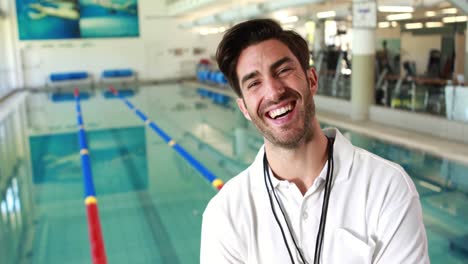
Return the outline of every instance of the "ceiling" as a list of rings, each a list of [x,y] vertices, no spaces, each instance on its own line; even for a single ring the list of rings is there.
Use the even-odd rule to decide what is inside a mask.
[[[236,22],[256,17],[273,17],[278,19],[279,16],[296,16],[304,20],[318,20],[317,13],[325,11],[335,11],[335,20],[351,20],[352,4],[352,0],[333,0],[329,1],[319,0],[277,0],[273,1],[257,0],[243,0],[239,1],[231,0],[166,0],[169,15],[177,17],[182,28],[191,28],[203,26],[228,26]],[[453,7],[452,2],[459,2],[456,0],[447,1],[435,0],[378,0],[378,6],[402,6],[413,7],[412,18],[408,21],[440,21],[445,14],[440,11],[445,8]],[[378,12],[378,21],[386,21],[389,13]],[[435,16],[431,17],[426,17],[426,11],[435,11]]]

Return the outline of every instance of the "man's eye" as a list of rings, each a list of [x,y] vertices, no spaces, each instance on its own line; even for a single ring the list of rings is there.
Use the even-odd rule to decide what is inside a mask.
[[[285,68],[283,68],[278,71],[278,75],[284,74],[292,70],[291,68],[287,67]]]
[[[247,87],[247,88],[251,88],[261,83],[258,81],[254,81],[250,83],[249,84]]]

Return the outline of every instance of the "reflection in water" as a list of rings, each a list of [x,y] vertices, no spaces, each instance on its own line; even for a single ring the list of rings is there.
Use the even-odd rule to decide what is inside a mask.
[[[27,154],[27,148],[25,144],[26,137],[24,123],[21,118],[24,114],[25,110],[24,103],[20,101],[15,106],[15,108],[0,121],[0,246],[1,263],[19,263],[20,259],[24,256],[24,252],[18,251],[18,249],[30,250],[24,246],[24,242],[29,238],[32,227],[34,212],[34,207],[32,201],[32,195],[33,191],[30,184],[31,178],[28,167],[29,162]]]

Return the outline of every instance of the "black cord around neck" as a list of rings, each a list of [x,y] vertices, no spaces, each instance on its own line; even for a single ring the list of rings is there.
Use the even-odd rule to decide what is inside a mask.
[[[318,264],[320,260],[323,242],[325,227],[329,201],[332,183],[334,167],[333,156],[333,147],[334,139],[327,137],[327,145],[328,159],[327,174],[325,184],[324,198],[323,202],[321,215],[318,234],[317,235],[314,259],[314,264]],[[278,197],[276,193],[270,177],[268,160],[265,152],[263,161],[264,167],[264,179],[265,185],[269,199],[272,212],[277,224],[279,227],[292,264],[295,264],[283,227],[279,220],[275,210],[272,196],[270,192],[272,192],[279,207],[284,219],[294,245],[301,259],[302,263],[307,263],[303,254],[297,244],[290,226]]]
[[[326,177],[324,196],[321,215],[318,234],[317,235],[315,251],[314,264],[319,264],[321,255],[324,236],[325,227],[327,214],[330,195],[331,191],[333,176],[334,167],[333,152],[333,147],[334,139],[328,138],[328,158],[327,179]]]
[[[270,189],[268,187],[267,180],[267,176],[268,178],[270,177],[268,169],[268,162],[266,157],[266,153],[265,152],[264,159],[264,179],[265,185],[267,190],[271,208],[275,219],[279,227],[286,247],[292,263],[294,264],[294,260],[291,251],[287,242],[283,228],[278,218],[275,210],[274,207],[273,201],[270,193]],[[272,187],[271,191],[274,192],[274,190]],[[269,180],[271,184],[271,179],[269,179]]]

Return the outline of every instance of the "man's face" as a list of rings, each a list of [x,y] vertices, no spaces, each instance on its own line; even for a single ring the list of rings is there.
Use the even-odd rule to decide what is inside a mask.
[[[268,141],[275,145],[286,148],[295,148],[302,142],[307,142],[312,139],[313,135],[311,123],[312,119],[315,115],[315,107],[312,96],[316,93],[317,85],[315,70],[311,69],[304,72],[299,62],[286,45],[279,41],[272,39],[248,47],[242,51],[239,57],[236,71],[243,98],[237,99],[238,106],[246,118],[254,123]]]

